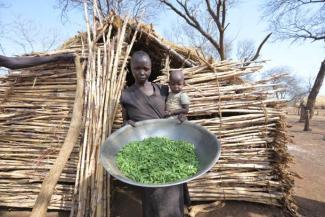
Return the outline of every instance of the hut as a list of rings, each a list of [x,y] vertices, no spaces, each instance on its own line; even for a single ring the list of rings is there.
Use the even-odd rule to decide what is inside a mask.
[[[296,210],[292,197],[293,179],[288,167],[290,159],[286,146],[289,139],[287,133],[287,123],[284,111],[285,102],[275,98],[274,94],[280,86],[268,84],[266,80],[254,82],[246,82],[241,76],[251,73],[257,73],[262,67],[262,62],[253,62],[219,61],[208,59],[193,49],[173,44],[162,38],[149,26],[113,15],[91,26],[87,23],[87,33],[81,33],[65,43],[61,48],[45,55],[72,52],[78,54],[84,63],[83,101],[82,126],[69,159],[65,166],[51,198],[48,209],[71,211],[71,216],[110,216],[110,196],[113,189],[109,175],[105,172],[99,161],[99,147],[111,132],[121,127],[122,120],[118,102],[121,91],[125,86],[132,83],[128,64],[129,56],[135,51],[140,49],[149,53],[153,63],[151,80],[166,84],[170,68],[183,68],[186,84],[185,90],[191,98],[189,120],[205,127],[218,136],[222,146],[221,160],[207,174],[189,183],[190,197],[195,201],[239,200],[267,204],[281,207],[291,215],[296,215]],[[0,206],[19,208],[32,208],[40,191],[43,180],[54,163],[67,136],[72,117],[78,81],[75,64],[57,62],[19,70],[12,71],[6,76],[0,79],[0,175]]]

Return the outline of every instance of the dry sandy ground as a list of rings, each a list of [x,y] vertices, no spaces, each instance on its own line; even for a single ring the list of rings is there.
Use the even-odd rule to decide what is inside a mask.
[[[319,115],[314,118],[311,123],[312,132],[302,132],[303,124],[298,122],[298,116],[294,114],[295,110],[289,110],[288,115],[289,123],[293,126],[289,129],[293,138],[293,142],[288,145],[288,149],[294,158],[294,162],[291,166],[292,170],[300,175],[302,179],[296,179],[295,192],[296,198],[300,213],[307,217],[325,217],[325,186],[324,188],[325,179],[325,110],[319,112]],[[224,207],[215,210],[208,213],[200,213],[195,217],[283,217],[282,213],[278,208],[264,205],[245,202],[241,202],[232,201],[226,203]],[[139,217],[141,212],[140,202],[133,197],[125,196],[129,193],[127,192],[117,194],[115,199],[121,203],[115,204],[115,208],[112,214],[113,217]],[[11,212],[0,210],[0,217],[18,217],[29,216],[29,212]],[[49,216],[58,217],[63,217],[68,216],[67,213],[54,213]]]
[[[293,143],[288,145],[288,150],[294,157],[295,162],[292,166],[292,170],[298,173],[303,178],[295,180],[295,193],[297,202],[300,209],[299,210],[304,216],[311,217],[325,217],[325,189],[324,185],[325,181],[325,116],[315,116],[311,122],[311,127],[312,131],[308,132],[302,131],[303,127],[303,124],[298,122],[298,116],[289,114],[288,117],[289,122],[292,126],[290,130],[293,136]]]

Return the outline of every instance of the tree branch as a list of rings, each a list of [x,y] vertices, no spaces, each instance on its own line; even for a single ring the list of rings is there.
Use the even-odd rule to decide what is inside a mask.
[[[263,46],[271,35],[273,34],[271,33],[269,33],[260,44],[254,56],[250,61],[254,61],[255,60],[259,57],[260,53],[261,50]]]
[[[213,11],[209,0],[205,0],[207,7],[208,11],[210,15],[211,16],[218,27],[219,30],[221,26],[221,23],[220,23],[218,15],[216,15],[214,11]],[[217,11],[219,11],[218,9]]]
[[[11,69],[18,69],[36,66],[39,65],[49,63],[61,61],[68,62],[73,62],[75,55],[72,53],[66,53],[64,54],[60,54],[45,56],[36,56],[30,57],[26,56],[20,57],[8,57],[0,55],[0,67],[3,67]]]
[[[325,0],[279,0],[275,1],[271,0],[267,0],[267,2],[265,5],[265,12],[270,21],[272,31],[275,33],[278,39],[290,39],[294,42],[300,39],[304,40],[309,39],[313,41],[321,40],[325,40],[325,25],[324,27],[325,20],[323,15],[324,7]]]
[[[179,0],[175,0],[178,4],[183,10],[183,12],[181,11],[173,5],[173,4],[166,0],[161,0],[162,3],[166,5],[177,14],[186,21],[187,25],[188,24],[200,32],[201,35],[203,36],[215,47],[219,54],[221,60],[224,60],[225,57],[224,52],[223,45],[222,45],[217,41],[206,31],[203,28],[196,18],[191,13],[189,10],[187,3],[183,3]],[[221,37],[222,39],[223,42],[223,37]],[[220,42],[220,38],[219,36],[219,40]]]

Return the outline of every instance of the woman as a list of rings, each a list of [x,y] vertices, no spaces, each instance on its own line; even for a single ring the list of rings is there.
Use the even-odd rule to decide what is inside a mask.
[[[132,86],[123,91],[121,98],[123,120],[125,124],[127,123],[135,127],[135,122],[144,120],[165,118],[165,104],[168,93],[168,86],[155,84],[148,81],[148,79],[151,73],[151,61],[149,55],[142,51],[137,51],[132,55],[131,62],[131,69],[135,82]],[[144,217],[184,217],[184,200],[183,185],[176,185],[176,186],[156,188],[143,188],[142,193],[142,208]]]

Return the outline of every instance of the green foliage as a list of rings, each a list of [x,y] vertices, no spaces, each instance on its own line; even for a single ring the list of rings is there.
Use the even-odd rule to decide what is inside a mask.
[[[199,164],[198,160],[195,153],[193,144],[183,141],[176,141],[163,137],[151,137],[141,141],[132,142],[123,147],[123,148],[117,155],[116,162],[119,169],[129,178],[137,182],[148,184],[159,184],[172,182],[184,179],[197,173]]]

